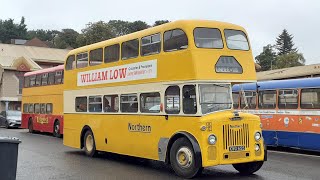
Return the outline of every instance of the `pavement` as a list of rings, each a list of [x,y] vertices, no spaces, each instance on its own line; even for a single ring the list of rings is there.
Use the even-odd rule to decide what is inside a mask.
[[[63,146],[63,140],[53,137],[49,134],[31,134],[23,129],[8,129],[0,128],[0,136],[5,136],[18,137],[22,142],[19,146],[18,164],[17,171],[17,180],[105,180],[114,179],[118,180],[127,179],[133,180],[150,179],[154,180],[161,179],[181,179],[174,174],[170,167],[161,162],[153,161],[107,153],[102,154],[95,158],[89,158],[80,150]],[[279,179],[283,180],[288,179],[312,179],[316,180],[320,179],[320,154],[312,155],[272,151],[268,151],[268,160],[258,172],[250,176],[241,176],[236,172],[231,165],[211,167],[204,170],[203,174],[194,179],[213,179],[217,180],[222,179],[244,179],[248,180],[255,179]]]

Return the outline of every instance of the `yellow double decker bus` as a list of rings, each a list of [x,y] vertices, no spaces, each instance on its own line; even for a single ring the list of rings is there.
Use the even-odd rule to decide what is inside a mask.
[[[64,103],[64,145],[76,148],[83,148],[87,155],[94,156],[99,151],[103,151],[161,161],[170,164],[177,175],[190,179],[200,173],[204,167],[226,164],[232,164],[236,170],[243,174],[251,174],[260,169],[266,157],[264,144],[261,134],[260,119],[254,115],[233,111],[232,106],[232,94],[231,87],[232,83],[255,82],[256,78],[253,58],[245,30],[239,26],[227,23],[213,21],[191,20],[183,20],[165,24],[127,35],[86,46],[70,51],[66,60],[65,66]]]

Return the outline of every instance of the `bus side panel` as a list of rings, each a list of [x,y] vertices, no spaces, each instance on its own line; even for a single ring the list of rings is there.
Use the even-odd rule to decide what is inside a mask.
[[[28,129],[28,121],[30,117],[30,114],[22,113],[21,126],[21,128]]]
[[[320,134],[316,133],[301,133],[299,136],[300,148],[308,150],[313,150],[320,151]]]
[[[277,139],[277,135],[276,131],[269,131],[265,130],[261,133],[263,133],[263,136],[265,144],[269,146],[277,146],[278,144]]]

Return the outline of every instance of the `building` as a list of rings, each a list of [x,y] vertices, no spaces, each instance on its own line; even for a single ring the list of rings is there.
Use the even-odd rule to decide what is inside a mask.
[[[295,67],[287,68],[272,70],[267,71],[257,72],[257,77],[258,81],[275,80],[288,79],[305,78],[316,77],[320,77],[320,64],[313,64],[311,65],[299,66]]]
[[[64,59],[69,51],[70,50],[50,48],[30,46],[9,44],[0,44],[0,112],[4,110],[21,110],[21,98],[23,83],[23,76],[25,72],[32,71],[55,66],[59,65],[64,63]]]

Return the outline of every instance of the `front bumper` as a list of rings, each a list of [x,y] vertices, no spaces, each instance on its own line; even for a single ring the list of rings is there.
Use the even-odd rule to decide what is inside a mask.
[[[21,125],[21,121],[8,121],[9,127],[20,127]]]

